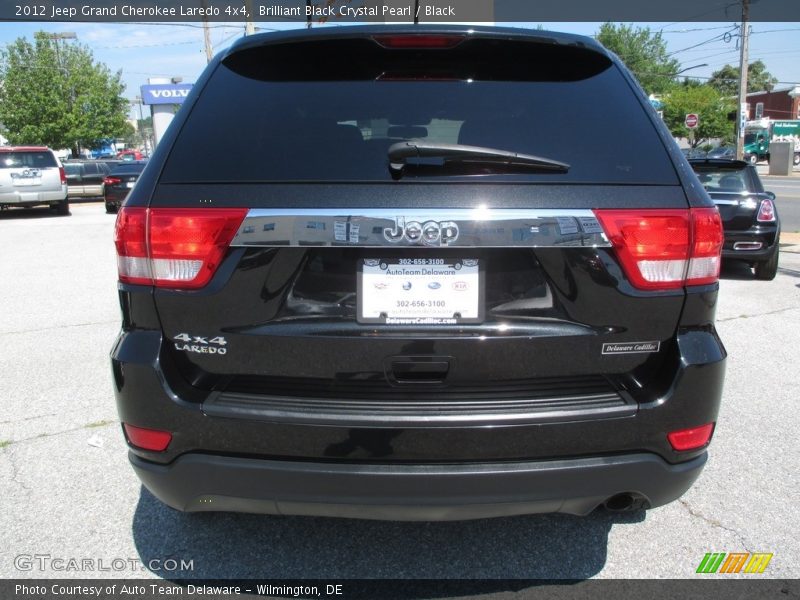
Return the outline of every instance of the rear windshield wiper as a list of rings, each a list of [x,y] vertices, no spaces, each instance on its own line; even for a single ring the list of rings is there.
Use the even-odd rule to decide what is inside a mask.
[[[411,163],[417,166],[428,168],[453,164],[498,167],[505,171],[530,170],[538,172],[566,173],[570,168],[569,164],[547,158],[491,148],[456,144],[438,143],[419,141],[405,141],[394,144],[388,148],[389,167],[394,178],[401,177],[408,159],[441,159],[441,163]]]

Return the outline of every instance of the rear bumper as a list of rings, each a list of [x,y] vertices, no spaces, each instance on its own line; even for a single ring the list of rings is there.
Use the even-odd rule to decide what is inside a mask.
[[[225,511],[272,514],[403,520],[454,520],[556,512],[585,515],[617,494],[631,494],[647,507],[661,506],[680,497],[697,478],[707,459],[706,452],[685,463],[672,465],[655,455],[644,453],[616,456],[515,463],[452,465],[372,465],[280,461],[195,454],[183,455],[168,465],[157,465],[130,453],[130,461],[142,482],[156,497],[173,508],[184,511]]]
[[[775,225],[758,225],[745,230],[726,231],[722,254],[722,258],[758,261],[768,260],[774,251],[779,239],[780,228]],[[762,244],[758,249],[747,249],[747,245],[753,243]],[[736,248],[737,244],[745,247],[741,249]]]
[[[578,419],[545,419],[532,415],[529,419],[500,425],[478,422],[442,426],[388,422],[376,413],[372,423],[317,423],[310,419],[281,420],[261,414],[254,417],[212,414],[207,410],[208,394],[182,381],[164,348],[159,330],[123,330],[111,354],[120,420],[133,425],[169,431],[174,435],[166,452],[151,452],[131,447],[130,461],[145,487],[166,504],[183,511],[229,511],[403,520],[466,519],[549,512],[585,515],[617,494],[632,494],[653,508],[676,499],[692,485],[706,461],[706,449],[677,453],[667,443],[666,432],[716,421],[725,367],[725,351],[713,329],[689,329],[680,331],[673,347],[673,369],[663,369],[663,378],[650,384],[651,401],[639,402],[632,414],[618,415],[583,415]],[[135,310],[130,313],[141,323],[146,317]]]
[[[58,190],[53,191],[31,192],[19,192],[17,191],[5,193],[0,193],[0,204],[17,205],[34,205],[58,202],[67,199],[67,187],[63,186]]]

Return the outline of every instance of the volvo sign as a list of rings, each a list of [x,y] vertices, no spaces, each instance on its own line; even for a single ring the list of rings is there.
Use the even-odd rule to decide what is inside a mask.
[[[150,105],[169,104],[174,105],[183,103],[187,97],[194,84],[181,84],[151,84],[141,86],[141,96],[143,104]]]

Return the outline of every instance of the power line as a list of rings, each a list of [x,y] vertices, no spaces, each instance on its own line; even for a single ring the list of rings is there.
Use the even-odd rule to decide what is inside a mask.
[[[709,39],[699,43],[668,53],[667,57],[668,56],[673,56],[676,54],[702,46],[709,43],[724,39],[724,38],[738,27],[735,25],[723,34],[719,34]]]
[[[659,33],[669,34],[680,33],[688,33],[702,31],[708,31],[724,29],[728,29],[732,26],[728,25],[723,25],[725,26],[713,27],[698,28],[675,30],[659,30]]]
[[[714,9],[700,13],[690,16],[685,19],[669,23],[661,28],[663,29],[667,27],[678,24],[694,21],[696,18],[717,12],[716,7]],[[723,10],[725,10],[731,7],[736,6],[740,4],[739,0],[735,0],[729,3],[719,3]]]
[[[98,46],[90,47],[94,50],[123,49],[141,48],[160,47],[194,44],[200,43],[196,40],[187,40],[189,41],[175,42],[163,42],[152,44],[117,45],[113,46]]]
[[[800,28],[786,28],[784,29],[778,29],[758,31],[751,31],[751,35],[761,34],[766,33],[780,32],[795,31],[800,31]]]

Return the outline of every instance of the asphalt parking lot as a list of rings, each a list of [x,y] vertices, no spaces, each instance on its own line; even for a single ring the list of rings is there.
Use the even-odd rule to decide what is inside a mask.
[[[114,404],[108,354],[119,326],[113,241],[114,216],[106,215],[100,202],[72,206],[72,217],[57,217],[45,209],[0,212],[0,480],[2,487],[0,577],[103,577],[458,578],[692,578],[705,552],[773,552],[766,576],[800,578],[800,531],[796,500],[800,497],[800,409],[800,351],[800,236],[782,248],[779,276],[772,282],[755,281],[744,265],[732,263],[724,268],[718,312],[718,329],[730,355],[723,404],[709,462],[698,483],[680,500],[660,509],[619,516],[599,512],[588,517],[535,516],[451,523],[399,523],[225,514],[181,514],[165,508],[141,487],[129,466]],[[85,569],[64,571],[54,569],[55,558],[76,558]],[[167,560],[192,561],[191,569],[158,570]]]

